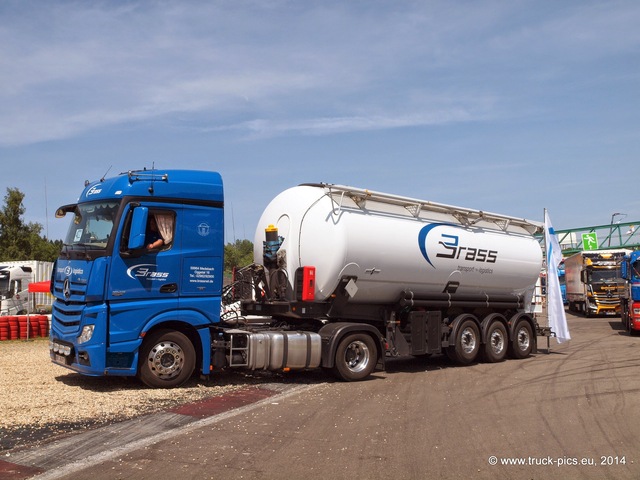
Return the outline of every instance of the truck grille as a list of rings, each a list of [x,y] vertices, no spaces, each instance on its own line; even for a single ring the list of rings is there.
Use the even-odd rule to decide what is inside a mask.
[[[52,321],[66,327],[79,327],[83,309],[77,305],[70,305],[68,306],[61,302],[56,300],[53,306],[52,313]],[[69,309],[66,307],[71,307],[74,309]]]
[[[52,322],[68,332],[71,329],[79,327],[85,305],[86,289],[86,284],[75,283],[71,282],[68,287],[68,299],[65,295],[65,287],[63,281],[56,281],[54,285],[54,293],[55,299],[52,310]]]
[[[617,297],[609,297],[606,295],[594,295],[595,299],[601,304],[606,305],[618,305],[620,301],[621,300]]]

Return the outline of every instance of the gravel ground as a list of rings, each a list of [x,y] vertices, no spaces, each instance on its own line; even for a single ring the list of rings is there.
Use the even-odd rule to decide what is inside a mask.
[[[216,374],[204,379],[193,378],[182,387],[174,389],[149,389],[133,378],[119,377],[92,377],[82,376],[50,362],[48,347],[48,338],[36,338],[29,341],[20,340],[0,342],[0,451],[41,442],[53,434],[65,433],[94,427],[131,418],[181,404],[223,394],[253,384],[278,380],[278,375],[266,373],[253,374],[233,372]]]

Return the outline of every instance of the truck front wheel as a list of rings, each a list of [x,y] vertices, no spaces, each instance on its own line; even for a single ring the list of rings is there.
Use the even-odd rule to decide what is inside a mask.
[[[370,375],[373,371],[377,362],[377,350],[376,345],[372,337],[363,333],[355,333],[346,336],[341,340],[336,350],[335,363],[332,370],[335,376],[340,379],[346,381],[351,381],[360,380]]]
[[[195,366],[195,350],[190,340],[185,335],[178,331],[160,330],[150,335],[143,344],[140,355],[139,378],[145,385],[155,388],[172,388],[182,384],[192,376]]]

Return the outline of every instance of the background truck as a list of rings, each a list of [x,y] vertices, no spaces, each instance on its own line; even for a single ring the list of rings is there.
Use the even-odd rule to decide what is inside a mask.
[[[215,171],[132,171],[87,185],[76,203],[59,207],[56,216],[74,215],[54,270],[51,361],[86,375],[135,375],[151,387],[172,387],[182,384],[196,371],[206,375],[223,368],[278,370],[324,368],[346,381],[362,379],[384,365],[387,356],[445,354],[463,365],[481,359],[488,362],[527,357],[535,347],[538,326],[531,311],[533,289],[541,271],[542,251],[534,235],[543,225],[524,219],[343,186],[323,184],[298,185],[280,194],[267,206],[256,229],[254,264],[239,270],[233,284],[223,287],[224,207],[222,178]],[[153,218],[164,244],[150,250],[148,225]]]
[[[633,251],[624,256],[620,264],[621,276],[625,281],[624,288],[620,300],[620,313],[622,322],[626,330],[632,334],[640,331],[640,251]]]
[[[0,316],[34,313],[39,309],[46,308],[52,305],[52,297],[47,293],[35,293],[29,294],[28,288],[30,283],[51,280],[53,262],[34,261],[20,261],[0,262]]]
[[[620,261],[631,250],[621,249],[615,250],[596,250],[579,252],[565,259],[564,263],[565,269],[565,276],[568,306],[570,311],[581,313],[587,317],[595,315],[620,315],[620,296],[624,289],[619,267]]]
[[[567,297],[566,280],[564,262],[558,266],[558,276],[560,285],[562,300],[564,305],[567,305],[568,301],[567,302]]]

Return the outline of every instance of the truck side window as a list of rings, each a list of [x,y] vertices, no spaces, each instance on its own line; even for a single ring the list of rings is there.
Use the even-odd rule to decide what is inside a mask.
[[[149,214],[145,243],[148,250],[165,249],[169,248],[174,238],[175,215],[173,212],[165,211],[155,211],[151,210]]]
[[[19,294],[22,290],[22,281],[20,280],[15,280],[10,282],[12,285],[10,294],[11,293],[10,297],[13,297]]]

